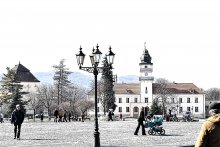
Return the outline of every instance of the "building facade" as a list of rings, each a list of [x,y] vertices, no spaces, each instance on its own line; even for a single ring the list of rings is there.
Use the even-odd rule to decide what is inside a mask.
[[[162,84],[154,83],[153,70],[153,64],[151,61],[151,57],[148,51],[145,46],[143,54],[141,56],[139,65],[140,69],[139,83],[114,83],[114,88],[116,100],[115,103],[117,107],[115,111],[115,115],[119,115],[121,112],[123,116],[138,117],[141,107],[145,107],[145,115],[149,114],[149,111],[151,107],[152,103],[155,98],[162,99],[161,94],[158,89]],[[181,114],[189,110],[195,117],[201,118],[205,118],[205,95],[202,90],[192,83],[166,83],[166,89],[169,89],[171,93],[169,97],[170,103],[166,106],[166,110],[171,109],[173,113],[177,114]],[[103,114],[103,110],[100,101],[98,104],[98,112],[101,116]],[[94,95],[92,94],[87,95],[90,99],[94,99]],[[91,111],[90,114],[94,114],[94,111]]]
[[[28,100],[30,99],[29,95],[30,94],[35,93],[37,92],[37,88],[40,84],[40,81],[31,73],[29,69],[28,69],[19,62],[19,64],[15,65],[12,69],[15,73],[15,77],[16,81],[19,81],[22,86],[23,84],[23,89],[21,90],[29,93],[29,94],[23,95],[23,100],[27,101]],[[33,114],[33,109],[31,108],[27,105],[26,108],[26,114]]]

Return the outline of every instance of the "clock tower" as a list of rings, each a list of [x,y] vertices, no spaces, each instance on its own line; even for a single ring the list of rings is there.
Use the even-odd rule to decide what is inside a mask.
[[[151,57],[147,49],[146,50],[146,45],[145,43],[145,48],[142,55],[140,59],[142,61],[139,63],[140,69],[140,74],[139,78],[141,90],[140,96],[141,98],[141,102],[144,103],[146,103],[150,108],[153,99],[152,88],[152,86],[154,78],[152,75],[153,69],[153,63],[151,61]]]

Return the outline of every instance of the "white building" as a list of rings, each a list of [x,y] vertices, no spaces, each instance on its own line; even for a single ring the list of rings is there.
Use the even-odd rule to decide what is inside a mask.
[[[145,107],[145,114],[147,114],[152,104],[153,99],[159,96],[157,91],[159,83],[153,83],[154,79],[153,74],[152,76],[153,70],[153,64],[151,61],[151,57],[148,51],[145,46],[144,52],[141,57],[141,61],[139,64],[140,68],[140,72],[139,83],[114,83],[114,87],[116,102],[117,107],[115,111],[115,115],[119,115],[121,112],[123,116],[138,117],[141,107]],[[166,109],[171,109],[173,113],[180,114],[186,111],[190,111],[193,113],[194,117],[203,118],[205,117],[205,95],[202,90],[192,83],[167,83],[166,88],[172,90],[171,104]],[[102,105],[98,102],[98,113],[103,114],[102,110]],[[94,98],[94,95],[88,95],[89,98]],[[94,111],[89,113],[94,115]]]
[[[32,93],[36,93],[37,91],[37,87],[39,86],[40,82],[30,71],[29,69],[28,69],[19,62],[19,64],[15,65],[16,66],[11,69],[14,71],[15,71],[15,77],[16,81],[17,81],[21,82],[19,84],[23,85],[23,90],[21,91],[29,92],[30,94]],[[29,114],[33,114],[33,110],[31,109],[27,106],[26,107],[26,111],[27,109],[26,113]],[[29,100],[30,98],[29,99],[29,94],[25,95],[23,95],[23,100]]]

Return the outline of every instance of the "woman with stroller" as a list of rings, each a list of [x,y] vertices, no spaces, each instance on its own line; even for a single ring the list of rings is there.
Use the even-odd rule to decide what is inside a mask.
[[[143,121],[145,121],[144,112],[144,107],[142,107],[141,110],[138,120],[138,125],[134,133],[134,135],[138,135],[138,132],[141,125],[142,127],[142,135],[146,135],[145,129]]]

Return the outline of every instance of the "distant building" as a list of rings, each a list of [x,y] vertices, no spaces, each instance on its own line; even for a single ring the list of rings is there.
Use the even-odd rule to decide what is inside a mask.
[[[145,46],[144,52],[141,57],[141,62],[139,63],[140,69],[139,83],[114,83],[114,87],[116,102],[117,107],[114,113],[118,116],[121,112],[123,116],[138,117],[141,107],[145,107],[145,115],[148,114],[154,98],[158,98],[160,100],[157,88],[161,85],[157,83],[153,83],[154,79],[153,74],[152,76],[153,70],[153,64],[151,61],[151,57],[148,51]],[[177,114],[181,114],[186,111],[191,111],[194,116],[200,118],[205,118],[205,94],[202,90],[192,83],[167,83],[165,87],[172,91],[172,97],[170,98],[171,102],[167,109],[171,109],[173,113]],[[103,109],[101,104],[99,101],[98,106],[98,113],[103,115]],[[89,93],[88,97],[91,99],[94,99],[94,94]],[[93,115],[94,111],[88,112]]]
[[[23,84],[23,91],[31,93],[33,93],[37,92],[37,87],[39,86],[40,82],[30,71],[29,69],[28,69],[19,62],[19,64],[15,65],[16,66],[11,69],[14,71],[15,71],[15,77],[16,81],[19,81],[22,86]],[[27,95],[23,95],[23,99],[25,100],[29,100],[28,93]],[[27,105],[26,108],[27,109],[26,113],[32,113],[32,110],[29,109]]]

